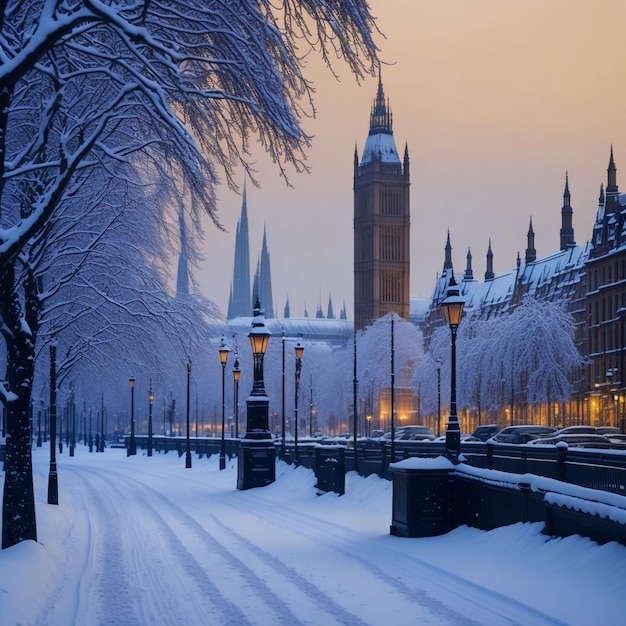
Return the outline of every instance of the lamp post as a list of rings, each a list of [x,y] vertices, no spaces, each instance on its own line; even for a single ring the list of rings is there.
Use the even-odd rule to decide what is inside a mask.
[[[453,275],[452,275],[446,297],[442,303],[443,312],[451,331],[451,379],[450,412],[446,431],[445,454],[453,463],[457,464],[460,453],[460,430],[457,412],[456,393],[456,335],[462,317],[465,300],[461,295]]]
[[[357,447],[358,413],[357,409],[358,401],[358,388],[357,365],[357,333],[355,327],[353,341],[353,444],[355,469],[358,473],[358,460]]]
[[[154,395],[150,379],[149,396],[149,408],[148,431],[148,445],[147,456],[151,457],[153,454],[153,427],[152,414],[154,399]]]
[[[224,470],[226,466],[225,453],[225,371],[228,355],[231,349],[226,346],[223,336],[222,338],[219,350],[219,356],[222,367],[222,405],[221,428],[221,443],[220,448],[219,469]]]
[[[103,453],[105,445],[105,420],[104,405],[103,394],[101,394],[101,414],[100,412],[101,420],[101,427],[100,448],[99,452]]]
[[[394,336],[394,319],[392,314],[391,323],[391,388],[390,401],[391,399],[390,407],[391,429],[391,463],[395,462],[395,359]]]
[[[294,421],[294,449],[295,461],[297,465],[299,460],[298,445],[298,400],[302,358],[304,347],[302,346],[300,340],[295,347],[296,364],[295,365],[295,388]]]
[[[238,417],[239,413],[238,408],[239,388],[239,384],[241,372],[240,370],[237,350],[235,350],[235,360],[233,370],[234,396],[234,405],[233,409],[235,420],[235,437],[238,438],[239,436],[239,432]]]
[[[440,437],[441,423],[441,367],[442,363],[441,359],[436,359],[437,377],[437,436]]]
[[[131,425],[130,439],[129,446],[127,456],[136,455],[135,427],[134,414],[134,393],[135,381],[134,377],[130,377],[129,381],[131,390]]]
[[[187,366],[187,383],[186,398],[187,402],[186,407],[186,460],[185,465],[186,469],[192,468],[192,463],[190,447],[190,388],[191,366],[191,361],[188,361]]]
[[[50,461],[48,485],[48,504],[58,505],[58,480],[56,458],[56,432],[57,428],[56,421],[56,345],[53,343],[50,347],[50,389],[49,387],[50,400]]]
[[[258,296],[255,305],[251,331],[248,336],[251,344],[254,366],[254,374],[252,391],[246,403],[247,409],[245,437],[240,441],[239,447],[237,488],[241,490],[264,486],[275,481],[275,469],[276,449],[269,428],[269,401],[264,385],[263,361],[271,333],[266,329]]]
[[[283,330],[282,335],[282,409],[281,432],[281,456],[284,461],[285,455],[285,429],[286,425],[285,418],[285,334]]]

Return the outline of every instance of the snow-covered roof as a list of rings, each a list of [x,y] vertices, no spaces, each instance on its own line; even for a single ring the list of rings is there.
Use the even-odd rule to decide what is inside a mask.
[[[384,133],[376,133],[368,136],[365,145],[361,161],[361,165],[367,164],[371,163],[372,159],[376,157],[383,163],[401,164],[401,163],[394,139],[392,134]]]
[[[281,338],[283,331],[286,337],[297,337],[301,335],[303,340],[333,343],[343,343],[352,339],[354,331],[354,325],[352,320],[314,318],[303,317],[301,318],[265,318],[265,326],[274,338]],[[228,321],[229,330],[235,334],[248,335],[252,328],[252,317],[238,317]]]

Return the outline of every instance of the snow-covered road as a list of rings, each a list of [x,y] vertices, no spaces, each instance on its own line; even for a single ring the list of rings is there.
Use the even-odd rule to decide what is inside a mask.
[[[242,492],[236,490],[236,459],[220,473],[217,458],[194,459],[191,470],[175,454],[126,458],[124,450],[108,450],[103,454],[89,454],[79,446],[75,457],[59,456],[59,507],[45,505],[48,467],[46,450],[34,451],[39,544],[20,545],[0,553],[0,615],[12,617],[8,624],[88,625],[93,624],[231,624],[394,625],[423,624],[572,624],[617,623],[613,617],[623,615],[626,604],[618,590],[626,575],[626,548],[613,544],[600,547],[584,539],[550,540],[540,535],[540,524],[525,524],[486,533],[463,527],[442,538],[406,539],[389,536],[392,484],[373,476],[365,480],[352,473],[347,476],[346,496],[317,495],[311,471],[279,464],[275,485]],[[24,579],[25,589],[8,573],[7,566]]]

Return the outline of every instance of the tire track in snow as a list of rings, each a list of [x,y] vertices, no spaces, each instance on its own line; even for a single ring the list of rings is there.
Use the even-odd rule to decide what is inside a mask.
[[[152,497],[163,503],[166,510],[184,527],[189,531],[213,553],[219,555],[235,568],[237,573],[251,590],[256,590],[260,597],[276,614],[278,622],[289,626],[308,622],[308,619],[294,613],[285,600],[270,588],[265,580],[239,556],[242,548],[255,557],[276,575],[285,579],[283,583],[293,585],[310,603],[319,617],[320,611],[326,613],[325,624],[335,623],[347,626],[367,626],[367,623],[348,611],[320,589],[277,558],[262,550],[221,522],[212,513],[209,517],[223,532],[223,540],[219,540],[184,510],[152,487],[142,486],[151,492]],[[239,548],[236,555],[233,550],[226,547],[223,542],[229,538],[236,537]],[[122,477],[130,484],[138,484],[127,477]],[[249,623],[244,619],[236,624]],[[144,498],[145,504],[158,511],[147,502]]]
[[[390,586],[403,595],[407,600],[430,610],[452,624],[462,624],[466,626],[482,626],[484,622],[474,620],[450,607],[443,601],[436,598],[423,589],[408,584],[397,574],[397,559],[404,560],[406,575],[425,582],[430,588],[437,586],[447,589],[452,582],[456,596],[461,595],[468,603],[477,604],[477,594],[486,599],[486,603],[479,606],[488,606],[491,614],[496,610],[495,603],[499,606],[496,623],[520,626],[531,623],[537,625],[566,626],[565,623],[536,609],[460,576],[456,574],[415,557],[394,551],[394,566],[386,570],[381,567],[382,560],[368,559],[343,547],[354,542],[354,530],[316,516],[315,523],[311,525],[311,515],[302,513],[287,507],[281,507],[281,515],[276,517],[274,507],[261,498],[253,497],[255,513],[273,524],[278,524],[288,531],[292,531],[294,527],[306,525],[308,536],[314,536],[346,557],[358,562],[370,573],[379,578],[381,582]],[[525,613],[527,617],[521,622],[509,617],[513,605],[517,614]],[[248,509],[235,504],[230,499],[226,504],[245,513]]]
[[[132,527],[134,509],[141,508],[141,520],[149,520],[158,539],[146,547],[144,537],[152,538],[145,527],[139,532],[134,532],[133,545],[129,546],[135,571],[130,573],[137,584],[137,572],[148,578],[149,598],[159,604],[155,606],[142,602],[135,603],[138,615],[131,619],[122,618],[118,607],[110,604],[112,587],[117,585],[117,573],[129,559],[120,554],[108,564],[102,579],[106,588],[103,594],[107,601],[106,613],[111,615],[110,622],[102,621],[97,623],[126,624],[156,624],[166,616],[177,616],[176,622],[182,624],[207,623],[214,620],[225,625],[240,626],[249,622],[238,606],[225,598],[214,582],[166,521],[161,511],[150,505],[138,489],[147,489],[145,485],[116,472],[108,472],[105,478],[99,470],[82,467],[81,473],[90,475],[89,483],[99,482],[107,489],[111,489],[111,476],[115,475],[115,485],[123,482],[134,488],[130,490],[116,490],[117,509],[123,510],[127,525]],[[181,583],[181,579],[190,579],[196,590],[193,594],[187,588],[185,592],[174,593],[170,587],[173,581],[177,581],[179,587],[187,587]],[[116,519],[119,529],[119,519],[99,506],[97,511],[98,521],[96,531],[100,530],[102,525],[101,518],[106,520],[107,528],[110,518]],[[172,564],[177,565],[179,571],[172,572],[167,571]],[[191,600],[185,603],[184,593]],[[161,593],[155,593],[154,588],[161,589]]]

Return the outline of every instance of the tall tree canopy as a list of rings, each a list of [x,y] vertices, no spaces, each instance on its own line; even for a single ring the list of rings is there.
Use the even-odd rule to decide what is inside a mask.
[[[29,409],[38,334],[44,313],[48,312],[51,328],[64,316],[78,319],[89,326],[88,337],[98,336],[98,326],[122,325],[122,317],[156,316],[169,325],[167,301],[151,310],[146,304],[151,274],[137,259],[161,259],[176,245],[172,216],[183,199],[189,223],[197,228],[201,214],[209,214],[219,227],[215,204],[215,187],[221,174],[231,186],[234,166],[247,164],[249,143],[256,137],[284,172],[287,165],[304,170],[304,151],[309,141],[301,126],[301,116],[312,109],[312,87],[302,73],[304,57],[313,48],[327,61],[342,58],[357,77],[375,68],[374,19],[365,0],[244,0],[228,2],[217,0],[0,0],[0,330],[6,347],[7,369],[0,396],[6,407],[8,430],[6,471],[3,499],[3,548],[36,536],[30,448]],[[123,223],[135,233],[131,246],[114,246],[115,236],[103,241]],[[76,302],[71,313],[60,310],[69,300]],[[92,297],[78,295],[86,286]]]

